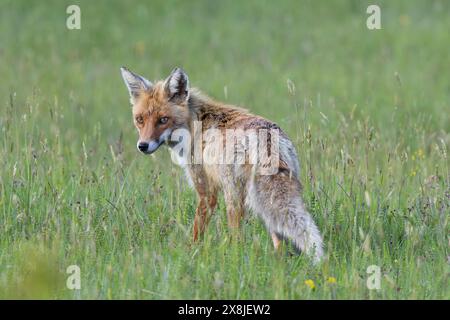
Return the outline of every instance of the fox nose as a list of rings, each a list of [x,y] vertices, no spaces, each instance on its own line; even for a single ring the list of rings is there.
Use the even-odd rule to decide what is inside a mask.
[[[149,144],[146,142],[139,142],[138,145],[138,149],[142,152],[146,152],[148,150]]]

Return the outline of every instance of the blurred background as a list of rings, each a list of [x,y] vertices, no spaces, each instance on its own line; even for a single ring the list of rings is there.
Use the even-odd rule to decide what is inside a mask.
[[[128,1],[124,2],[106,1],[87,2],[79,1],[46,1],[40,4],[23,1],[9,1],[1,0],[1,95],[6,101],[11,92],[17,92],[17,99],[23,99],[35,90],[40,90],[52,104],[56,95],[60,104],[69,104],[64,111],[72,121],[68,128],[82,128],[88,130],[105,110],[112,112],[102,122],[104,130],[129,127],[125,93],[117,68],[124,65],[152,79],[165,78],[175,66],[182,66],[190,76],[192,84],[218,99],[244,105],[269,117],[288,118],[291,109],[286,82],[289,78],[295,85],[302,98],[316,100],[320,94],[322,106],[332,100],[342,110],[351,109],[355,103],[367,110],[378,109],[373,117],[381,117],[400,102],[393,99],[398,86],[395,74],[404,82],[403,99],[408,99],[410,93],[414,93],[415,103],[408,104],[408,110],[443,111],[449,92],[447,72],[450,62],[447,58],[449,21],[449,5],[447,1],[377,1],[381,8],[382,30],[369,31],[366,26],[368,1],[340,1],[328,3],[312,1],[282,1],[276,5],[268,1],[250,1],[238,4],[234,1]],[[81,11],[81,30],[66,29],[66,8],[72,4],[79,4]],[[83,114],[80,109],[92,115],[87,119],[79,120]]]
[[[0,289],[1,297],[138,298],[375,298],[448,297],[446,262],[448,251],[448,162],[450,93],[449,70],[450,2],[446,1],[227,1],[0,1]],[[164,79],[176,65],[184,68],[193,86],[218,100],[242,106],[272,120],[285,129],[298,148],[307,203],[324,233],[331,262],[319,271],[309,267],[305,259],[281,261],[270,254],[270,241],[258,221],[249,220],[245,242],[228,247],[224,214],[219,214],[201,247],[188,247],[195,199],[165,150],[147,159],[136,152],[137,135],[133,126],[127,92],[118,70],[122,65],[152,80]],[[377,293],[367,291],[362,275],[368,263],[386,264],[387,290]],[[84,281],[81,292],[67,291],[58,276],[71,264],[82,265]],[[368,30],[366,9],[371,3],[381,7],[381,30]],[[68,30],[66,7],[75,4],[81,8],[81,30]],[[31,273],[25,257],[30,256],[48,273]],[[318,286],[326,275],[338,278],[337,287]],[[313,291],[302,284],[311,277],[319,288]],[[27,280],[24,274],[36,275]]]

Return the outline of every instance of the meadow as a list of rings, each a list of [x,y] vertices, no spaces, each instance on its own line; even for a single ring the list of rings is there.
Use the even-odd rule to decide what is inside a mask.
[[[128,1],[0,1],[0,298],[83,299],[449,299],[450,125],[449,34],[450,26],[449,1],[376,1],[381,9],[382,30],[368,30],[366,25],[368,1]],[[192,85],[218,100],[242,106],[279,124],[294,141],[300,160],[304,200],[324,236],[327,259],[317,267],[304,255],[293,255],[288,245],[276,254],[263,224],[250,214],[244,219],[240,240],[230,236],[222,198],[202,241],[193,244],[191,231],[197,198],[164,148],[147,157],[136,150],[137,133],[133,125],[128,95],[118,69],[124,65],[151,79],[165,78],[176,65],[185,68]],[[66,8],[73,3],[81,7],[81,30],[66,29]],[[78,291],[66,288],[67,268],[72,265],[80,266],[81,287]],[[380,289],[367,288],[368,266],[380,267]]]

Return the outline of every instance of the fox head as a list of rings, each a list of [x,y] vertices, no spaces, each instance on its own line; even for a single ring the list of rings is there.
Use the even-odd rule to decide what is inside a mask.
[[[153,83],[141,76],[132,72],[126,68],[122,66],[121,73],[130,95],[134,123],[139,133],[139,138],[137,144],[137,149],[145,154],[150,154],[157,150],[161,145],[168,141],[173,131],[178,128],[185,127],[189,116],[188,104],[189,94],[189,82],[187,74],[180,68],[175,68],[165,80]]]

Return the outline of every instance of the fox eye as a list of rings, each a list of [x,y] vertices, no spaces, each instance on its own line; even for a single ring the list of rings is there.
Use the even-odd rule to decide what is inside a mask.
[[[137,116],[135,119],[138,124],[143,124],[144,122],[143,117],[141,116]]]
[[[162,117],[159,119],[159,123],[164,124],[166,124],[168,121],[168,117]]]

